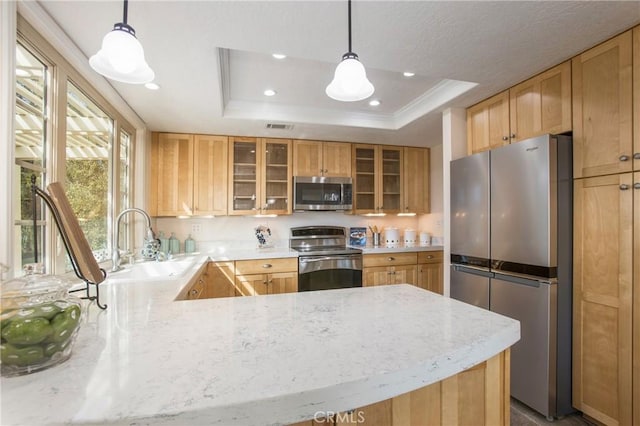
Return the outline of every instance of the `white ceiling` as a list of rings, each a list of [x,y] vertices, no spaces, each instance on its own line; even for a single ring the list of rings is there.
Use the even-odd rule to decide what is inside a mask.
[[[129,1],[129,24],[134,27],[161,89],[153,92],[141,86],[111,82],[117,91],[153,131],[162,131],[265,136],[427,146],[441,144],[441,111],[448,107],[467,107],[564,60],[640,22],[640,1],[543,1],[477,2],[385,1],[357,0],[352,1],[353,51],[357,53],[377,91],[372,97],[382,101],[379,107],[370,107],[367,101],[343,103],[329,99],[324,92],[343,53],[347,51],[347,1]],[[122,1],[40,1],[44,8],[88,58],[99,49],[102,37],[122,18]],[[478,83],[467,92],[448,101],[444,90],[451,86],[448,80]],[[291,130],[266,129],[267,122],[294,124]],[[262,93],[267,87],[277,91],[277,96],[265,97]],[[278,52],[289,56],[280,62],[269,55]],[[416,76],[408,80],[401,72],[414,71]]]

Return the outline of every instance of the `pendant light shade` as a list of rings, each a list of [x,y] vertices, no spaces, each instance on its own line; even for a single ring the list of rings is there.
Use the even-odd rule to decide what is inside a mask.
[[[375,89],[371,82],[367,78],[365,68],[359,60],[358,55],[351,51],[351,0],[348,0],[348,21],[349,51],[342,56],[342,61],[337,65],[333,81],[327,86],[325,91],[327,95],[333,99],[340,101],[349,102],[362,100],[368,98],[373,94]]]
[[[90,65],[94,70],[108,78],[120,82],[136,84],[142,84],[150,82],[154,79],[155,75],[146,62],[144,55],[144,51],[142,46],[135,36],[135,30],[127,24],[127,18],[128,0],[124,0],[124,22],[115,24],[113,30],[105,35],[103,39],[101,49],[94,55],[89,60]]]

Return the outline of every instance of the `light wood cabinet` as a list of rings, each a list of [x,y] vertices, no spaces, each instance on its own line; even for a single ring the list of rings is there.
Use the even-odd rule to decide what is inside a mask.
[[[367,213],[401,213],[404,201],[403,194],[403,147],[397,147],[374,145],[352,144],[353,197],[354,213],[358,214]]]
[[[283,258],[279,259],[268,259],[235,261],[235,281],[236,295],[245,296],[286,293],[298,291],[298,265],[297,258]]]
[[[200,267],[198,271],[178,295],[175,300],[194,300],[208,297],[207,294],[207,288],[209,284],[207,271],[208,267],[207,262]]]
[[[468,154],[480,152],[548,133],[564,133],[572,130],[571,100],[571,62],[567,61],[531,78],[472,107],[467,110],[467,122]]]
[[[443,251],[430,251],[428,252],[418,252],[418,272],[416,285],[421,288],[441,294],[443,294],[443,282],[444,278],[443,255]]]
[[[221,136],[160,133],[153,133],[152,138],[150,209],[151,216],[182,216],[227,215],[227,136]]]
[[[480,152],[492,149],[509,144],[509,91],[507,90],[477,104],[467,109],[467,151],[469,155]]]
[[[367,254],[363,256],[363,286],[371,286],[406,283],[413,284],[417,283],[417,252],[402,252],[404,253],[380,254]]]
[[[620,174],[574,180],[574,222],[573,349],[573,405],[587,415],[605,424],[632,424],[632,302],[634,258],[637,267],[640,251],[633,252],[634,227],[638,236],[638,210],[634,224],[634,198],[640,198],[640,190],[633,190],[633,178],[631,173]],[[640,182],[640,174],[636,173],[636,182]]]
[[[425,214],[430,212],[430,150],[427,148],[405,147],[403,160],[404,185],[402,209],[402,213],[408,213]]]
[[[503,352],[482,363],[468,369],[456,375],[422,388],[376,403],[347,412],[334,414],[331,418],[321,422],[308,421],[297,423],[291,426],[314,426],[318,424],[341,425],[402,426],[410,425],[423,426],[456,425],[501,426],[510,425],[510,349]]]
[[[510,131],[509,135],[510,143],[549,133],[554,134],[563,133],[572,130],[571,99],[571,62],[567,61],[513,87],[509,89],[510,125]]]
[[[633,169],[636,171],[640,171],[640,26],[636,26],[633,30],[633,88],[634,92],[633,97],[633,111],[635,111],[633,124],[634,142]],[[640,411],[636,418],[640,420]]]
[[[211,298],[232,297],[236,296],[235,287],[235,273],[234,262],[208,262],[207,271],[207,279],[208,285],[205,292],[205,297]]]
[[[574,178],[579,178],[626,172],[631,171],[633,162],[632,129],[632,31],[630,30],[575,57],[572,61]]]
[[[303,140],[295,140],[293,143],[293,176],[304,176],[351,177],[351,147],[350,143],[330,142]]]
[[[292,210],[291,200],[292,186],[292,176],[291,171],[292,157],[291,140],[237,137],[231,137],[229,143],[229,188],[228,211],[230,215],[281,214],[291,214]]]

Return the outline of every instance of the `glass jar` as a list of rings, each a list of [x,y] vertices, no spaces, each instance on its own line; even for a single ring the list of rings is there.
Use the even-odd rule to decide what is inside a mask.
[[[43,274],[41,265],[25,265],[25,276],[0,283],[0,321],[1,325],[0,368],[1,376],[15,376],[40,371],[59,364],[69,359],[80,325],[82,313],[81,302],[78,297],[69,294],[71,282],[59,276]]]

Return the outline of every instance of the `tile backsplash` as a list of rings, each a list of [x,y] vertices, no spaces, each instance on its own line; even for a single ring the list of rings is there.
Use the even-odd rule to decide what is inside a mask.
[[[260,225],[266,225],[271,229],[273,242],[277,246],[287,246],[291,227],[317,225],[328,225],[348,227],[365,227],[377,225],[380,230],[386,227],[396,227],[402,235],[405,229],[412,229],[418,231],[426,231],[435,236],[441,236],[443,231],[437,229],[438,219],[429,220],[429,216],[438,216],[438,214],[422,215],[414,217],[399,217],[395,216],[375,217],[357,216],[336,212],[306,212],[272,218],[240,217],[229,216],[210,218],[190,218],[186,219],[170,218],[154,218],[154,229],[157,233],[162,230],[168,237],[173,231],[182,244],[189,234],[198,242],[224,241],[238,246],[257,245],[254,228]],[[371,238],[370,231],[367,238]]]

